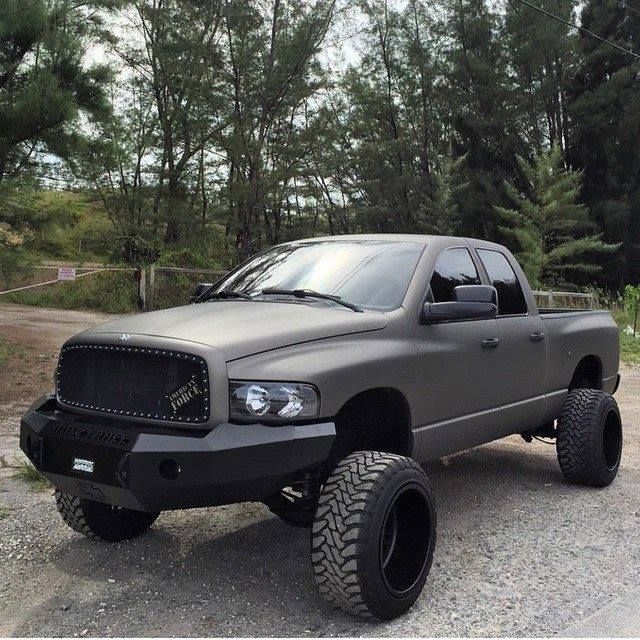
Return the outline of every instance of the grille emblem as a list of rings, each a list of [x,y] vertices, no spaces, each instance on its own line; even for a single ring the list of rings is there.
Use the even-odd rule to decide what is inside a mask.
[[[183,407],[198,396],[202,394],[202,390],[197,381],[192,378],[186,383],[174,391],[166,395],[166,397],[174,413]]]
[[[129,340],[133,337],[133,335],[129,333],[123,333],[120,338],[120,341],[125,342]]]

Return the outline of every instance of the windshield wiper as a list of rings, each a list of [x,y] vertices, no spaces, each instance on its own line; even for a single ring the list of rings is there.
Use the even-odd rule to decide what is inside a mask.
[[[240,291],[230,290],[226,290],[222,289],[222,290],[215,292],[208,293],[198,300],[199,302],[205,301],[211,299],[242,299],[250,301],[254,299],[250,295]]]
[[[322,293],[307,289],[291,289],[268,288],[261,291],[261,295],[291,295],[297,298],[315,298],[329,300],[357,312],[361,313],[364,311],[354,304],[343,300],[338,296]]]

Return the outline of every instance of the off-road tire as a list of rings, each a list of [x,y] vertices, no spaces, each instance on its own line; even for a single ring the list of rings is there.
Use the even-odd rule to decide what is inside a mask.
[[[392,619],[408,610],[421,593],[432,563],[436,537],[436,509],[427,477],[419,465],[411,459],[398,455],[367,451],[352,453],[340,462],[326,481],[321,492],[312,530],[312,561],[315,583],[326,600],[348,612],[365,618]],[[390,526],[395,528],[396,534],[388,534]]]
[[[618,405],[613,397],[599,390],[587,389],[576,389],[569,392],[557,428],[557,454],[561,469],[567,480],[574,483],[596,487],[608,486],[615,478],[619,469],[622,446],[622,426]]]
[[[110,542],[118,542],[136,537],[147,531],[157,518],[160,513],[148,513],[114,506],[74,496],[65,492],[55,491],[56,507],[66,524],[79,533],[91,539],[99,539]]]

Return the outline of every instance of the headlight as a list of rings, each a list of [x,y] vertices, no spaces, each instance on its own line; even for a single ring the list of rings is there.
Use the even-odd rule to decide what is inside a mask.
[[[230,419],[246,421],[258,418],[263,420],[285,422],[293,419],[297,420],[317,418],[319,414],[319,396],[315,387],[307,384],[276,382],[236,382],[230,381]]]

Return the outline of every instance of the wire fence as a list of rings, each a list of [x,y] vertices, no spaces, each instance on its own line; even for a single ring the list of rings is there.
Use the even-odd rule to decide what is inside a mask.
[[[55,263],[51,264],[32,265],[15,279],[9,287],[5,282],[5,288],[0,291],[0,300],[18,303],[67,308],[86,308],[115,313],[161,309],[188,303],[196,285],[203,281],[216,282],[228,272],[220,270],[150,265],[146,268],[126,267],[114,267],[92,264],[75,267]]]

